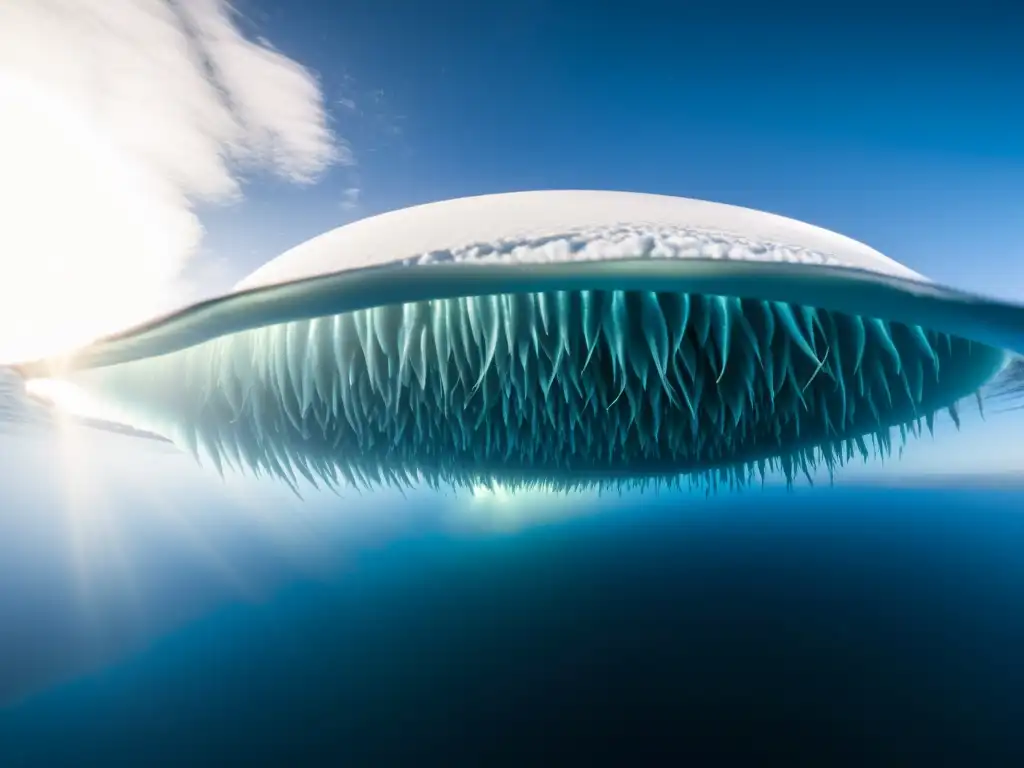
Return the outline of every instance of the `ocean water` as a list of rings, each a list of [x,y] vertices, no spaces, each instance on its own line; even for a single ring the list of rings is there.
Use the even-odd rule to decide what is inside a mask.
[[[99,765],[436,765],[564,764],[571,760],[653,765],[672,755],[710,764],[783,758],[824,765],[1018,765],[1024,756],[1024,555],[1024,482],[978,477],[925,487],[919,482],[755,492],[709,499],[669,494],[603,499],[594,509],[504,531],[458,531],[438,522],[450,501],[432,496],[410,499],[403,523],[385,536],[365,537],[311,578],[284,578],[257,600],[225,602],[148,639],[145,643],[16,698],[0,712],[0,766]],[[50,605],[22,606],[19,626],[4,617],[5,642],[53,612]],[[43,594],[33,583],[6,580],[5,588]],[[179,603],[204,585],[196,582],[176,593]]]

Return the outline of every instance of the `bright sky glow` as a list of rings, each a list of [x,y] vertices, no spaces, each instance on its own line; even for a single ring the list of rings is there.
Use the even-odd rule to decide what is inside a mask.
[[[25,391],[29,395],[45,402],[65,413],[76,416],[90,418],[103,418],[103,409],[83,390],[73,383],[67,381],[54,379],[33,379],[25,382]]]
[[[250,40],[239,31],[239,18],[225,0],[32,0],[0,4],[0,200],[0,364],[25,361],[61,352],[165,312],[190,300],[196,292],[181,279],[186,265],[195,254],[204,231],[192,207],[195,201],[233,201],[241,197],[240,170],[266,169],[292,182],[314,181],[331,163],[348,159],[330,132],[318,83],[310,73],[263,42]]]
[[[4,169],[0,192],[0,209],[6,212],[0,240],[5,275],[0,284],[0,361],[17,361],[65,350],[169,308],[179,253],[194,248],[200,230],[178,219],[178,209],[161,203],[168,190],[156,188],[114,145],[57,96],[23,78],[0,72],[0,102],[6,106],[0,127],[0,166]]]

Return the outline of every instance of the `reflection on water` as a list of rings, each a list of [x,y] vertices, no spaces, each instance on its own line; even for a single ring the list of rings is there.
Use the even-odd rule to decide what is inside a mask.
[[[46,426],[52,424],[52,415],[45,406],[25,396],[23,380],[13,371],[0,366],[0,430],[7,432],[17,429],[25,425]]]
[[[0,433],[15,431],[23,432],[28,428],[49,431],[71,427],[96,429],[166,443],[166,439],[154,434],[135,429],[126,425],[94,418],[53,407],[53,392],[44,386],[32,391],[31,382],[26,382],[13,370],[0,365]]]

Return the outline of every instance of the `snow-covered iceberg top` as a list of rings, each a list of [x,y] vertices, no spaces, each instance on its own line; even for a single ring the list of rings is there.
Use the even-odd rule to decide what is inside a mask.
[[[777,215],[731,205],[660,195],[599,191],[535,191],[468,197],[412,207],[364,219],[317,236],[270,261],[236,286],[240,291],[371,266],[469,261],[538,263],[637,258],[754,260],[851,267],[902,278],[924,280],[922,276],[860,242],[819,227]]]

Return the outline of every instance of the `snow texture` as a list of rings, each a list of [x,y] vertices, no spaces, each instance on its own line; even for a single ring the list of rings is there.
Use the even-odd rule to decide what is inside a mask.
[[[923,277],[862,243],[818,227],[776,215],[729,205],[669,196],[599,191],[537,191],[463,198],[413,207],[364,219],[313,238],[264,265],[236,286],[244,290],[359,268],[394,263],[419,264],[450,261],[479,260],[540,263],[625,258],[699,258],[752,260],[845,266],[921,281]]]

